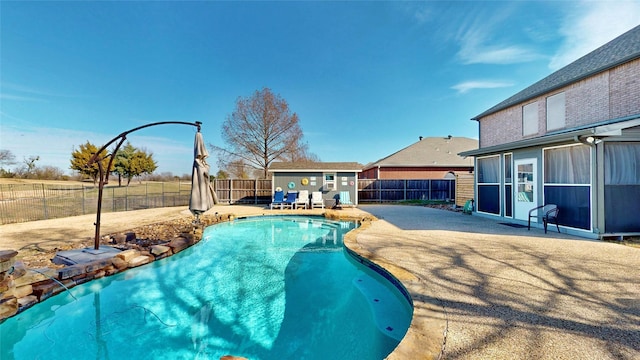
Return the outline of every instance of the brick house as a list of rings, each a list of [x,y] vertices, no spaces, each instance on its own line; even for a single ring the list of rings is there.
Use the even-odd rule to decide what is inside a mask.
[[[384,158],[372,163],[367,164],[360,175],[360,179],[434,179],[453,178],[459,174],[468,174],[473,172],[473,158],[465,158],[457,154],[463,151],[478,148],[478,140],[462,137],[449,136],[445,137],[420,137],[419,141]]]
[[[594,238],[640,234],[640,135],[640,25],[473,118],[479,125],[479,149],[460,153],[475,158],[475,212],[482,215],[500,217],[514,223],[526,223],[530,209],[543,204],[557,204],[560,210],[559,221],[563,232]]]

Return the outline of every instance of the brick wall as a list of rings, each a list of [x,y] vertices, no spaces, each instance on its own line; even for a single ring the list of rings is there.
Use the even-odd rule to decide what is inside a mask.
[[[610,71],[610,79],[611,89],[610,96],[611,106],[610,104],[611,111],[610,118],[617,118],[640,113],[640,59],[615,68]]]
[[[442,179],[450,173],[456,174],[463,173],[469,173],[474,170],[472,162],[469,166],[433,167],[413,167],[409,168],[401,167],[381,167],[380,170],[379,179]],[[377,179],[376,174],[379,168],[374,168],[360,172],[358,179]]]
[[[534,137],[546,135],[546,97],[565,91],[566,109],[565,130],[581,126],[640,113],[640,59],[638,59],[582,80],[570,85],[487,116],[479,120],[480,124],[480,147],[485,147],[503,144]],[[522,137],[522,106],[536,101],[538,105],[538,134]],[[557,131],[563,129],[553,129]]]

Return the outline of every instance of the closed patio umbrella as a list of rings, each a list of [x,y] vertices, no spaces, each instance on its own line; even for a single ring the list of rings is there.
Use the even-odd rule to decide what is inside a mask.
[[[217,203],[217,197],[211,185],[209,175],[209,166],[205,160],[209,155],[204,143],[202,134],[198,131],[195,138],[194,145],[194,159],[192,177],[192,183],[189,207],[190,211],[196,216],[197,221],[199,221],[199,216],[203,213],[210,209],[213,205]]]

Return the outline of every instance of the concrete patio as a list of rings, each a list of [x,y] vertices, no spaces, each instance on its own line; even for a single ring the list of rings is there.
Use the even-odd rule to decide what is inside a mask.
[[[367,205],[359,208],[381,219],[357,235],[357,246],[374,258],[410,271],[408,275],[399,274],[414,299],[415,313],[412,328],[391,359],[437,358],[450,359],[640,359],[640,249],[570,236],[551,231],[546,235],[542,229],[513,228],[486,218],[422,207]]]
[[[383,266],[401,280],[412,296],[415,310],[412,326],[400,345],[388,358],[398,359],[640,359],[640,249],[550,232],[546,235],[542,229],[515,228],[487,218],[417,206],[379,205],[362,205],[358,208],[341,210],[343,214],[358,217],[371,214],[379,219],[347,234],[346,245]],[[90,239],[93,233],[93,215],[0,226],[0,249],[47,248],[70,242]],[[103,220],[104,232],[123,231],[131,227],[190,215],[185,208],[166,208],[107,214]],[[268,210],[261,206],[218,206],[208,212],[241,216],[288,213],[321,214],[323,210]]]

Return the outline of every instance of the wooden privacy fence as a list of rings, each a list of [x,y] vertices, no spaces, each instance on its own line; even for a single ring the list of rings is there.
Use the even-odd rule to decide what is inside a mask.
[[[455,199],[455,179],[424,179],[422,180],[359,180],[358,202],[362,203],[371,202],[393,202],[411,200],[434,200],[443,201]],[[249,180],[214,180],[214,187],[220,203],[233,204],[266,204],[271,202],[272,196],[272,189],[271,180]]]
[[[59,185],[30,183],[32,184],[0,184],[0,224],[14,223],[49,219],[96,213],[97,209],[98,187],[91,185]],[[191,182],[172,182],[170,183],[149,183],[124,187],[110,186],[103,189],[102,212],[114,212],[151,208],[189,205]]]
[[[95,214],[97,208],[98,186],[88,185],[8,184],[0,184],[0,224],[14,223],[89,214]],[[450,201],[456,199],[456,193],[464,194],[464,198],[473,197],[473,176],[469,179],[465,178],[463,187],[457,186],[456,180],[450,179],[396,180],[359,180],[358,203],[379,203],[418,200]],[[161,207],[189,206],[191,182],[177,182],[157,183],[149,183],[124,187],[110,186],[104,188],[102,207],[102,212],[112,212]],[[270,179],[217,179],[212,182],[219,202],[223,204],[269,204],[272,198],[272,183]]]
[[[399,180],[377,180],[363,179],[358,181],[358,199],[359,203],[372,202],[391,202],[417,200],[424,201],[430,200],[445,201],[449,201],[455,199],[455,179],[433,179]]]
[[[460,207],[464,206],[467,200],[474,200],[474,174],[463,174],[456,176],[456,193],[455,204]]]
[[[269,179],[217,179],[213,181],[213,185],[220,203],[233,204],[253,204],[270,203],[272,198],[272,181]]]

